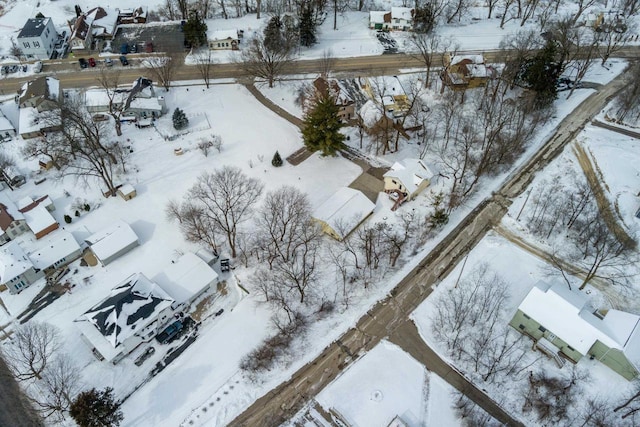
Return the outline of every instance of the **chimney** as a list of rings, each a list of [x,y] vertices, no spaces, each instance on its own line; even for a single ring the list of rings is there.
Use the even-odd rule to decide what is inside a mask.
[[[75,10],[77,18],[78,17],[82,14],[82,11],[79,5],[75,5]]]

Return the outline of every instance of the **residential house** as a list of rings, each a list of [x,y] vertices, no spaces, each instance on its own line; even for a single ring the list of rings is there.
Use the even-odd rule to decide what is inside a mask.
[[[141,7],[143,6],[132,9],[123,9],[119,10],[118,17],[118,24],[142,24],[146,23],[148,10],[147,6]]]
[[[78,259],[82,253],[81,247],[71,233],[67,231],[61,230],[43,242],[40,247],[29,254],[28,257],[36,270],[49,274],[56,270],[65,266]]]
[[[240,39],[239,32],[236,30],[207,30],[207,42],[210,50],[239,50]]]
[[[85,241],[96,258],[104,267],[119,257],[130,251],[139,245],[138,237],[131,227],[125,221],[119,220],[110,226],[86,238]]]
[[[16,130],[13,125],[1,111],[0,113],[0,141],[7,141],[13,139],[16,135]]]
[[[440,75],[444,85],[454,90],[465,90],[468,88],[473,88],[485,86],[487,81],[495,76],[495,71],[491,66],[486,66],[482,55],[457,55],[445,54],[444,59],[444,68]]]
[[[119,10],[117,9],[113,10],[108,7],[106,9],[101,7],[96,7],[86,12],[87,19],[90,23],[92,38],[103,40],[111,40],[116,33],[119,15]]]
[[[100,360],[104,360],[116,364],[139,345],[152,339],[161,331],[163,326],[172,319],[173,312],[172,305],[175,301],[157,284],[151,281],[143,273],[135,273],[126,279],[110,291],[107,297],[89,309],[75,321],[81,333],[81,337],[90,347],[94,355]]]
[[[73,24],[69,23],[71,32],[68,43],[72,52],[81,53],[84,51],[88,51],[91,47],[92,40],[91,21],[85,14],[80,14],[75,20]]]
[[[218,275],[205,261],[195,254],[189,252],[181,256],[176,262],[171,264],[161,273],[154,278],[155,282],[163,288],[174,300],[173,309],[177,311],[189,312],[190,307],[199,301],[202,297],[210,294],[215,291],[215,287],[218,282]]]
[[[28,197],[19,201],[18,206],[19,210],[24,216],[27,225],[34,234],[36,239],[40,239],[55,230],[59,228],[59,224],[51,214],[50,212],[56,209],[49,196],[44,196],[34,201],[34,200]]]
[[[369,99],[361,108],[358,113],[359,120],[361,121],[360,125],[364,128],[367,133],[373,137],[388,144],[392,137],[397,132],[406,139],[411,139],[403,125],[401,119],[395,118],[392,112],[385,111],[383,106]]]
[[[125,89],[117,89],[113,92],[108,93],[105,89],[89,89],[84,92],[85,103],[87,110],[91,113],[109,113],[110,102],[114,111],[118,111],[123,107],[129,95],[129,90]]]
[[[30,259],[17,242],[10,242],[0,248],[0,285],[5,286],[11,294],[15,294],[34,283],[43,276],[43,272],[36,269]]]
[[[59,119],[59,114],[55,112],[59,110],[58,103],[62,98],[62,93],[59,80],[53,77],[42,76],[28,82],[24,83],[16,98],[19,108],[19,122],[18,131],[23,139],[27,139],[41,136],[48,132],[59,130],[61,123]]]
[[[392,7],[390,11],[370,11],[369,28],[377,30],[386,30],[409,31],[413,30],[413,24],[415,11],[413,8],[403,7]]]
[[[347,91],[343,90],[338,80],[332,79],[328,79],[324,77],[318,77],[313,81],[314,95],[318,97],[325,97],[332,96],[339,108],[338,116],[342,122],[348,122],[355,118],[355,103]]]
[[[413,200],[420,193],[429,186],[433,173],[425,163],[420,159],[407,158],[394,163],[390,170],[383,175],[384,181],[384,191],[396,200],[393,210],[397,209],[405,200]]]
[[[319,224],[323,232],[340,241],[344,239],[362,223],[366,218],[372,214],[375,208],[375,204],[370,200],[360,191],[346,187],[340,189],[315,209],[311,218]]]
[[[46,17],[44,18],[29,18],[17,36],[17,43],[25,56],[42,60],[50,59],[53,53],[57,39],[57,34],[51,18]]]
[[[3,232],[0,236],[0,245],[3,245],[14,239],[18,236],[29,230],[23,214],[18,209],[14,202],[9,199],[6,192],[0,192],[0,228]]]
[[[376,81],[376,87],[374,88],[366,77],[359,77],[359,85],[363,93],[377,104],[389,115],[395,118],[400,118],[406,115],[410,107],[409,101],[405,91],[397,77],[382,77]]]
[[[124,105],[124,114],[130,116],[134,116],[138,119],[157,118],[166,112],[166,105],[164,97],[160,96],[156,96],[154,88],[151,80],[143,77],[140,77],[134,81]]]
[[[622,311],[612,309],[605,312],[597,311],[590,306],[586,295],[578,290],[572,290],[562,283],[551,284],[539,281],[531,290],[520,304],[510,323],[514,329],[534,339],[536,348],[553,357],[561,364],[562,359],[577,363],[585,356],[599,361],[629,381],[638,376],[640,364],[640,316]]]

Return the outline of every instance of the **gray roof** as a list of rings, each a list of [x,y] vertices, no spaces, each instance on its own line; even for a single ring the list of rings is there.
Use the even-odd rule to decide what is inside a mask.
[[[34,18],[28,19],[26,23],[23,27],[18,36],[18,38],[35,37],[40,36],[45,29],[50,19],[45,17],[46,18]]]

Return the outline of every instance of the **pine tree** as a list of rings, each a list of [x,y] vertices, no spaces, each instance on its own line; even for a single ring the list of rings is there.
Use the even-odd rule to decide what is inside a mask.
[[[534,58],[525,64],[522,76],[522,80],[526,87],[532,90],[536,93],[536,105],[539,107],[544,107],[548,105],[557,98],[557,82],[561,72],[560,65],[556,60],[557,52],[557,48],[555,42],[551,40],[546,43],[543,49],[538,52]]]
[[[199,15],[197,11],[192,11],[183,27],[184,37],[184,45],[191,48],[197,48],[206,44],[207,40],[206,32],[208,27],[204,20],[200,19]]]
[[[183,129],[188,126],[189,121],[184,112],[180,108],[176,108],[173,114],[172,119],[173,121],[173,125],[176,130],[180,130]]]
[[[112,388],[108,387],[103,390],[90,389],[79,394],[70,406],[70,415],[80,427],[117,427],[124,418],[122,411],[120,409],[120,404],[115,402]]]
[[[300,44],[306,47],[309,47],[313,45],[317,42],[316,35],[316,28],[313,16],[313,11],[311,7],[305,7],[300,17],[299,30],[299,34]]]
[[[308,149],[313,152],[321,150],[322,156],[333,155],[344,146],[345,137],[340,131],[343,125],[338,116],[339,108],[333,97],[328,96],[318,99],[314,108],[305,115],[304,124],[304,128],[302,132],[304,142]]]
[[[269,51],[273,52],[277,52],[285,46],[285,41],[282,30],[283,30],[283,26],[281,20],[279,16],[273,16],[268,23],[264,30],[264,45]]]
[[[273,157],[272,161],[272,165],[275,167],[280,167],[284,164],[283,163],[282,159],[278,151],[276,151]]]

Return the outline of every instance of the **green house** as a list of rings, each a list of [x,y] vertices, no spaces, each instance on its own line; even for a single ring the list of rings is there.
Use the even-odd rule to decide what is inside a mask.
[[[605,315],[589,306],[587,294],[576,290],[570,290],[566,284],[538,282],[527,295],[519,306],[510,323],[513,328],[535,340],[537,348],[559,360],[564,359],[577,364],[583,356],[598,360],[628,380],[638,377],[640,364],[640,316],[617,310],[609,310]]]

